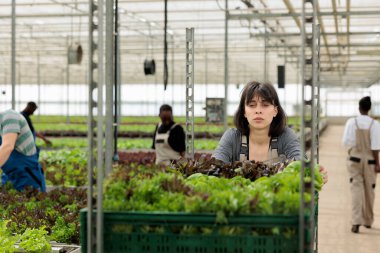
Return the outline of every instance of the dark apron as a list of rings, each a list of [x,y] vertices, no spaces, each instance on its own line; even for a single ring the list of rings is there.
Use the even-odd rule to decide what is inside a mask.
[[[30,156],[25,155],[21,153],[16,150],[13,150],[9,158],[6,162],[2,167],[3,172],[2,179],[3,186],[7,181],[11,181],[14,188],[20,191],[24,189],[27,186],[31,186],[44,192],[46,191],[45,179],[44,177],[42,168],[38,161],[38,153]],[[2,143],[2,139],[0,136],[0,144]]]

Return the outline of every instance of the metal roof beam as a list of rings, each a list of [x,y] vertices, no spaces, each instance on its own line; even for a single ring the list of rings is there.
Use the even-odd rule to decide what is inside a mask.
[[[88,17],[88,13],[64,13],[60,12],[62,13],[53,13],[35,14],[18,14],[16,15],[16,19],[23,18],[51,18],[64,17],[68,19],[72,17]],[[2,14],[1,16],[0,14],[0,19],[7,19],[11,18],[11,16],[7,14]]]
[[[234,14],[230,13],[227,18],[232,20],[247,19],[257,19],[276,18],[297,17],[301,17],[301,13],[258,13]],[[380,15],[380,10],[375,10],[373,11],[339,11],[334,13],[333,11],[331,12],[320,12],[319,11],[318,16],[333,16],[335,15],[344,17],[355,16],[372,16],[370,15],[376,16]],[[310,13],[306,13],[307,16],[313,15]]]
[[[300,36],[300,33],[268,33],[268,36],[271,37],[296,37]],[[380,33],[376,31],[361,31],[359,32],[351,32],[348,34],[352,36],[359,35],[377,35]],[[324,32],[326,33],[321,33],[321,35],[326,35],[328,36],[333,35],[347,35],[347,33],[345,32],[338,32],[340,33],[332,32]],[[266,36],[263,34],[259,34],[252,34],[251,38],[252,37],[262,37]]]
[[[346,33],[347,39],[347,43],[350,44],[350,16],[347,16],[346,24],[347,26],[346,31],[347,35]],[[346,5],[346,11],[349,12],[350,10],[350,0],[347,0]],[[349,55],[350,53],[350,47],[349,45],[348,49]]]
[[[227,18],[231,20],[250,19],[256,19],[275,18],[298,17],[302,15],[299,13],[260,13],[232,14],[230,13]],[[68,16],[68,13],[42,13],[40,14],[16,14],[16,18],[41,18],[64,17],[68,18],[73,17],[79,17],[83,16],[87,17],[89,15],[86,13],[70,13]],[[380,15],[380,9],[375,11],[352,11],[348,12],[346,11],[335,12],[337,13],[331,12],[319,12],[317,16],[332,16],[336,15],[344,17],[355,16],[376,16]],[[7,14],[0,15],[0,19],[9,19],[11,16]],[[173,20],[177,22],[179,20]]]
[[[330,65],[332,68],[333,63],[332,62],[331,55],[329,50],[327,37],[325,33],[325,27],[321,16],[319,14],[317,17],[320,25],[321,31],[320,30],[324,43],[324,45],[323,45],[326,49],[328,57],[330,61]],[[317,14],[321,12],[320,11],[319,3],[317,0],[316,3]]]
[[[287,8],[289,12],[290,13],[294,14],[295,12],[293,7],[290,1],[288,0],[283,0],[283,1]],[[301,29],[301,23],[299,18],[295,16],[293,16],[293,18],[295,22],[299,29]]]
[[[355,43],[351,44],[333,44],[325,45],[325,47],[332,48],[330,47],[338,48],[342,48],[350,46],[351,47],[380,47],[380,43],[375,44],[373,43]],[[300,47],[303,45],[293,45],[295,44],[289,45],[284,45],[280,44],[282,45],[276,45],[266,46],[269,48],[274,48],[295,47]]]

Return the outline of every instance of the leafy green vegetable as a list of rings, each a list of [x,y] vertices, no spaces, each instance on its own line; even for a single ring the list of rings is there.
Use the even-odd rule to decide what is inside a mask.
[[[39,228],[41,229],[26,229],[26,231],[22,234],[20,238],[20,242],[19,246],[25,251],[31,253],[48,253],[52,251],[52,250],[51,246],[48,240],[47,232],[44,227]]]
[[[265,214],[298,214],[300,202],[300,176],[297,162],[280,172],[267,177],[263,176],[257,179],[253,177],[255,181],[234,173],[234,169],[229,167],[207,168],[202,162],[190,168],[183,164],[179,167],[178,171],[163,171],[157,168],[143,169],[135,169],[125,170],[121,168],[115,170],[106,181],[105,188],[104,208],[110,210],[180,212],[203,213],[217,213],[217,221],[223,223],[227,221],[225,217],[233,215],[254,213]],[[207,174],[220,168],[219,177]],[[311,198],[309,193],[304,193],[305,200],[310,202]],[[192,172],[197,172],[186,177],[182,176]],[[251,177],[252,173],[242,174]],[[309,180],[310,176],[306,176],[304,180]],[[225,178],[224,176],[232,176],[232,178]],[[243,168],[248,171],[248,166]],[[184,166],[189,170],[183,170]],[[256,166],[251,168],[260,168]]]
[[[51,240],[64,243],[71,243],[72,239],[72,238],[75,234],[76,230],[76,227],[74,223],[69,223],[65,221],[63,217],[58,217],[54,226],[52,227]]]
[[[9,221],[6,221],[0,220],[0,252],[8,253],[12,253],[16,251],[16,249],[14,246],[15,244],[18,240],[18,236],[12,236],[7,228],[7,223],[8,225]]]

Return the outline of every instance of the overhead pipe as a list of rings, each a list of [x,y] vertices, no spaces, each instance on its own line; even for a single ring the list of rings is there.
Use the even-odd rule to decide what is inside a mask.
[[[324,47],[326,48],[327,54],[329,58],[330,62],[330,67],[333,68],[333,65],[329,48],[328,46],[328,42],[327,37],[324,33],[325,33],[325,29],[322,18],[320,15],[318,15],[320,12],[319,2],[317,1],[316,0],[317,16],[320,26],[321,32],[324,43]]]
[[[339,33],[338,24],[338,18],[336,14],[337,10],[336,0],[330,0],[332,1],[332,5],[334,14],[334,19],[336,34],[337,42],[339,45],[339,40],[338,31]],[[338,51],[340,55],[341,53],[341,47],[338,47]]]
[[[324,27],[323,21],[320,15],[318,15],[319,25],[320,23],[321,29],[321,35],[323,36],[324,44],[325,47],[328,55],[331,68],[333,67],[329,47],[327,40],[326,33]],[[289,0],[283,0],[284,3],[287,7],[290,15],[291,14],[296,14],[292,5]],[[296,15],[292,15],[293,18],[298,27],[301,28],[300,20],[299,19]],[[321,14],[318,2],[317,3],[317,8],[318,14],[320,14]],[[335,9],[334,12],[334,16],[337,16],[337,13]],[[338,29],[336,32],[336,35],[338,35]],[[296,34],[294,35],[298,35],[300,34]]]
[[[266,81],[268,77],[267,70],[267,52],[269,36],[268,29],[273,33],[276,32],[276,28],[269,25],[267,21],[264,19],[259,19],[264,26],[265,30],[264,37],[265,50],[264,51],[264,59],[265,63],[264,68],[264,78]],[[259,13],[259,12],[251,2],[250,0],[241,0],[248,8],[253,10],[251,11],[254,13]],[[266,13],[270,13],[269,9],[266,4],[263,0],[260,0],[260,2],[264,7],[266,11]],[[284,32],[285,30],[284,29],[276,19],[276,23]],[[283,44],[287,45],[286,41],[284,39],[280,39],[280,40]],[[251,33],[249,37],[257,37]],[[295,55],[292,51],[293,50],[289,49],[290,52]]]
[[[228,4],[228,0],[226,0],[225,3],[225,28],[224,33],[225,31],[224,38],[224,92],[225,98],[223,108],[224,106],[224,130],[227,130],[228,126],[228,121],[227,117],[228,115],[227,111],[228,107],[227,105],[228,101],[228,94],[229,74],[229,65],[228,52],[229,48],[228,41],[228,34],[229,36],[228,29],[228,25],[229,21],[228,17],[229,15]]]
[[[290,13],[295,14],[294,8],[289,0],[283,0],[283,1],[287,8],[289,12]],[[296,24],[301,31],[301,23],[300,19],[296,16],[292,16]]]
[[[15,110],[15,96],[16,76],[16,1],[12,0],[12,12],[11,31],[12,35],[11,46],[11,85],[12,83],[11,91],[12,99],[11,101],[12,105],[12,109]]]
[[[348,15],[346,16],[347,30],[346,28],[347,36],[347,42],[348,46],[350,43],[350,15]],[[346,12],[349,13],[350,11],[350,0],[347,0],[346,5]],[[348,47],[348,54],[350,57],[350,47],[349,45]]]

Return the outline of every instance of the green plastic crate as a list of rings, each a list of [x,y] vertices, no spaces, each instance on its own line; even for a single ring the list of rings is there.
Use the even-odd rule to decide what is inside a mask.
[[[104,212],[104,252],[121,253],[188,253],[298,253],[299,237],[298,232],[299,220],[298,215],[245,215],[228,217],[228,224],[216,224],[216,215],[206,214],[172,213],[142,212]],[[83,253],[87,253],[87,210],[83,209],[80,214],[81,232],[81,244]],[[231,229],[239,230],[238,234],[231,235],[225,232]],[[310,238],[310,235],[305,237]]]

